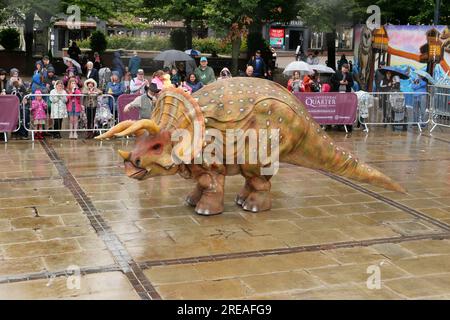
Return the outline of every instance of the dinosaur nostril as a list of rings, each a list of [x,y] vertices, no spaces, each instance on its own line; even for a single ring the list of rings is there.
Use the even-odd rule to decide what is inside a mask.
[[[141,162],[140,158],[137,158],[135,161],[135,165],[138,167],[140,167]]]

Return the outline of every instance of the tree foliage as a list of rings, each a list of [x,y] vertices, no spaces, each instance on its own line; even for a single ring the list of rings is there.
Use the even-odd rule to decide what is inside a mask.
[[[12,28],[7,28],[0,31],[0,45],[2,45],[6,51],[12,51],[16,49],[20,46],[20,35],[18,31],[16,29]]]

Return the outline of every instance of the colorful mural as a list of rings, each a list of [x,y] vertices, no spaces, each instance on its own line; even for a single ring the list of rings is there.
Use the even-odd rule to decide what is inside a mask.
[[[398,67],[399,69],[408,73],[412,79],[417,78],[416,71],[420,72],[425,71],[431,74],[435,83],[450,85],[450,29],[446,26],[398,25],[386,25],[372,31],[365,26],[360,26],[355,28],[355,71],[360,81],[362,88],[369,91],[373,90],[373,81],[374,73],[378,66],[379,62],[383,61],[389,66]]]

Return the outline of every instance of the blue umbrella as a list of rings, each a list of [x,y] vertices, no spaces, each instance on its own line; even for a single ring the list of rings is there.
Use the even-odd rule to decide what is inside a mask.
[[[394,67],[387,66],[380,69],[378,70],[384,74],[389,71],[390,72],[394,75],[396,75],[400,77],[401,79],[405,80],[409,78],[409,75],[402,71]]]
[[[437,82],[434,79],[428,72],[421,70],[418,69],[418,70],[413,71],[418,75],[422,77],[427,79],[430,84],[434,84]]]

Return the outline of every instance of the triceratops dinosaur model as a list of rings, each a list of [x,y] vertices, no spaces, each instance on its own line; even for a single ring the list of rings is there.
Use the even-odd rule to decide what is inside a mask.
[[[207,162],[206,158],[201,158],[201,151],[211,150],[211,144],[225,146],[230,140],[226,134],[227,130],[232,129],[247,132],[253,129],[259,141],[269,142],[278,139],[278,149],[270,149],[271,156],[277,152],[280,161],[300,166],[327,171],[341,176],[399,192],[405,192],[401,186],[377,170],[359,161],[351,153],[336,145],[313,119],[299,100],[284,88],[276,83],[262,79],[237,77],[232,79],[220,80],[201,89],[191,96],[180,89],[170,88],[162,91],[156,103],[151,119],[121,122],[107,132],[97,137],[99,139],[136,135],[136,145],[132,152],[119,151],[125,162],[125,169],[128,176],[140,180],[155,176],[179,174],[185,178],[194,178],[197,183],[195,189],[186,199],[189,204],[195,207],[196,213],[203,215],[212,215],[221,213],[224,208],[224,188],[225,176],[240,174],[245,178],[245,185],[236,197],[236,203],[245,210],[256,212],[271,209],[270,180],[273,173],[262,173],[261,169],[266,169],[272,165],[272,158],[259,159],[254,163],[238,162],[238,158],[244,156],[248,160],[252,153],[256,153],[257,149],[246,142],[251,135],[243,138],[244,143],[232,140],[231,144],[232,148],[224,147],[222,152],[216,150],[210,153],[216,158],[223,161]],[[183,128],[189,134],[180,141],[180,137],[174,139],[173,134]],[[208,142],[208,131],[223,133],[223,140],[216,135]],[[263,135],[261,129],[271,129],[268,134]],[[273,132],[278,133],[276,138],[271,136]],[[182,150],[177,153],[175,149]]]

